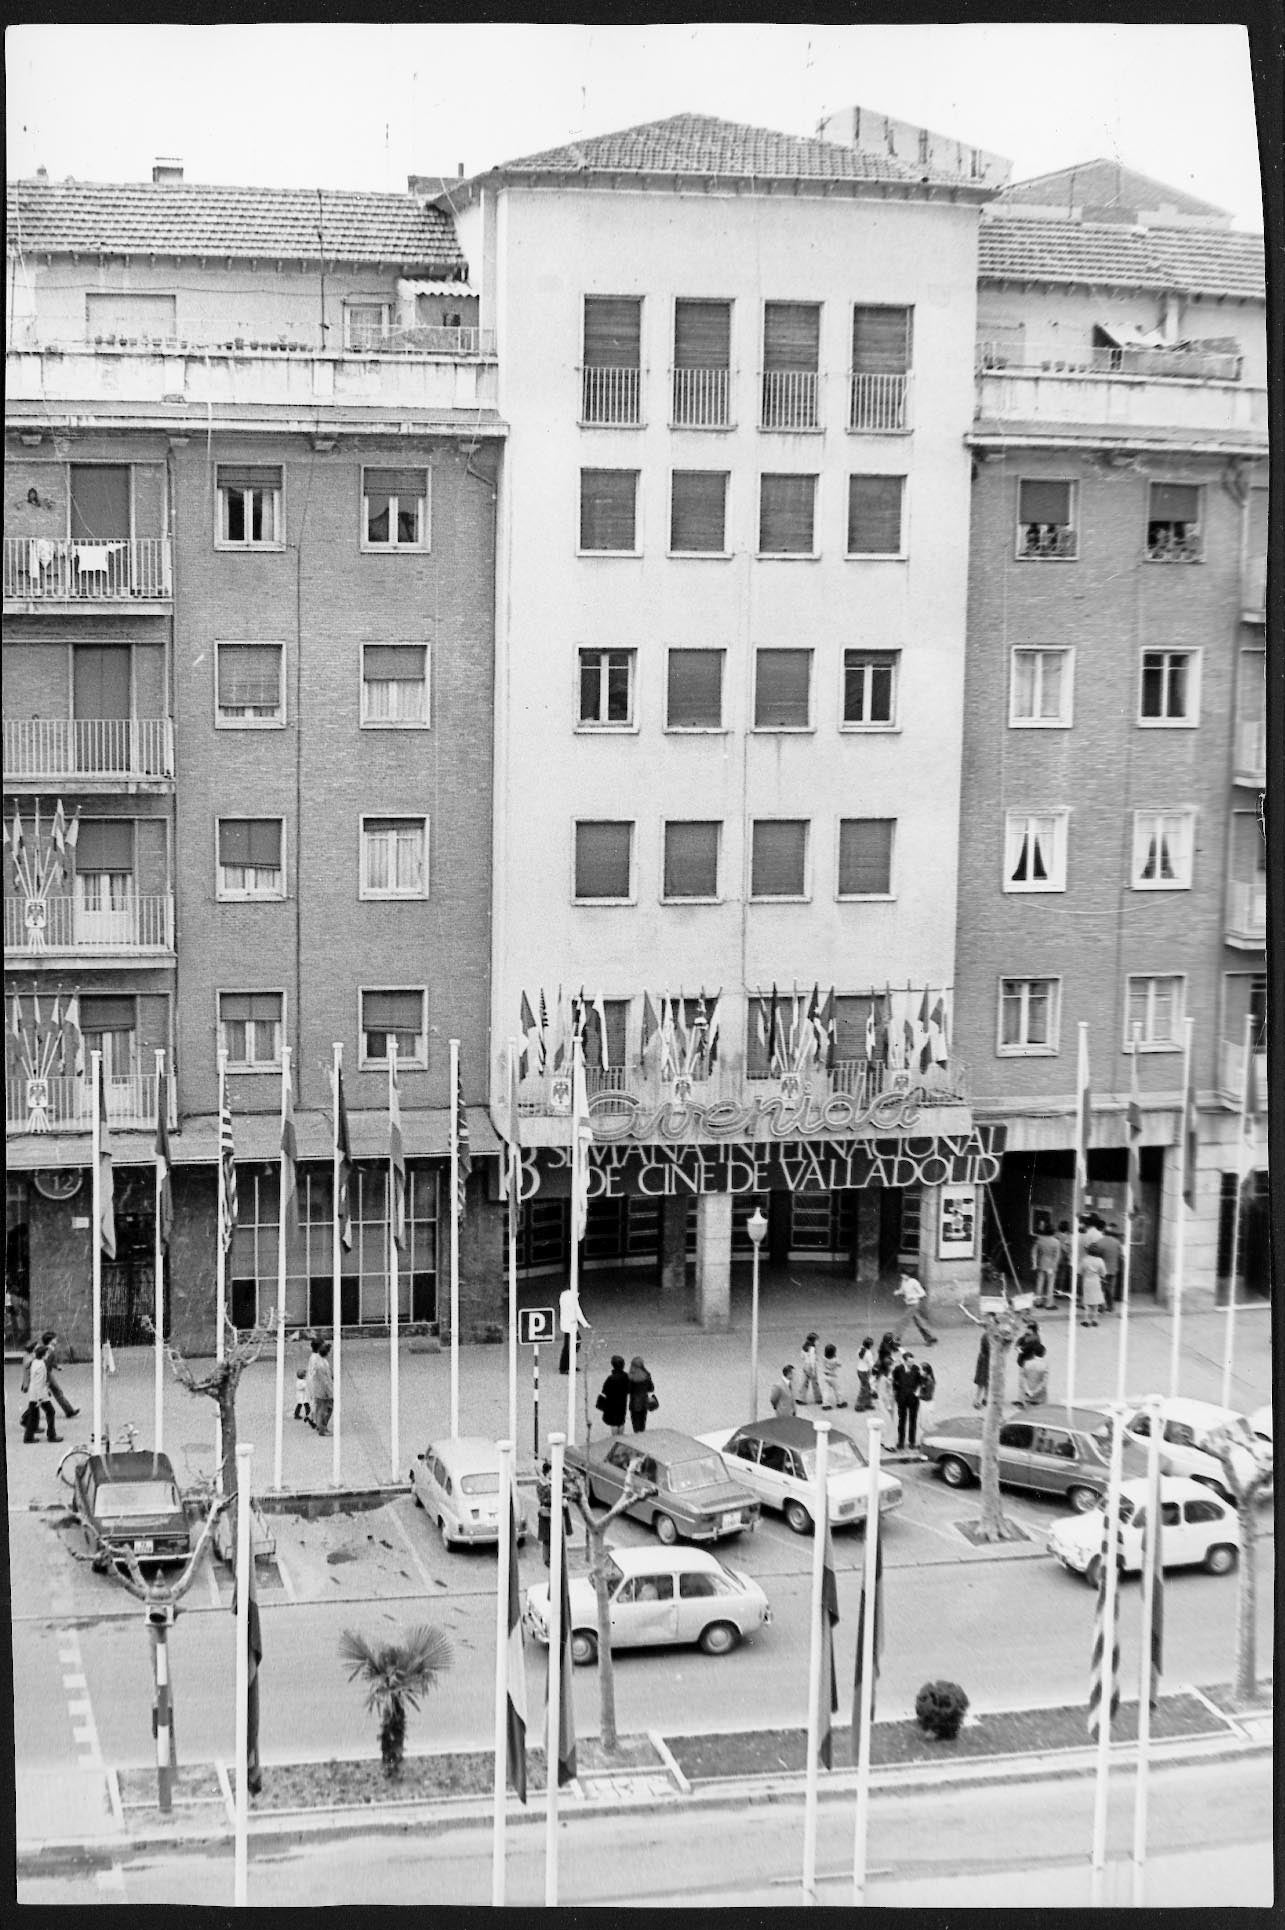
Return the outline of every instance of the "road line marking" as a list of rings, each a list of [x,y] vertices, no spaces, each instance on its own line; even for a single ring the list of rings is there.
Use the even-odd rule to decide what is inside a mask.
[[[297,1601],[297,1591],[279,1549],[274,1558],[284,1593],[291,1602]]]
[[[63,1688],[68,1691],[77,1690],[85,1690],[87,1686],[87,1681],[83,1672],[63,1672]]]
[[[669,1769],[682,1794],[687,1795],[691,1794],[691,1784],[684,1774],[661,1734],[655,1731],[647,1731],[648,1738]]]
[[[425,1566],[409,1535],[408,1531],[400,1515],[394,1511],[391,1518],[399,1533],[423,1582],[427,1594],[435,1596],[439,1593],[438,1585]]]

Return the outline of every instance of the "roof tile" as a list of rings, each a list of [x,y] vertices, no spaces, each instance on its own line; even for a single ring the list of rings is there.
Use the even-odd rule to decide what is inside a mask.
[[[1030,281],[1182,291],[1259,300],[1265,297],[1264,237],[1218,229],[1144,229],[1007,215],[983,217],[980,230],[979,278],[991,281]]]

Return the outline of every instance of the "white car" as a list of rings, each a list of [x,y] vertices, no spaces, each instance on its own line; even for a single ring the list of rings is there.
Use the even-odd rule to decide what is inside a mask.
[[[1161,1476],[1162,1556],[1164,1568],[1199,1565],[1215,1575],[1229,1572],[1236,1564],[1241,1543],[1235,1512],[1204,1484],[1186,1477]],[[1084,1576],[1095,1587],[1099,1581],[1104,1531],[1104,1510],[1100,1507],[1060,1523],[1047,1535],[1050,1552],[1068,1569]],[[1122,1481],[1120,1515],[1121,1570],[1127,1573],[1141,1570],[1147,1484],[1144,1479]]]
[[[718,1450],[731,1475],[759,1498],[763,1506],[783,1513],[789,1526],[798,1534],[812,1533],[815,1498],[816,1430],[809,1417],[773,1417],[700,1435],[701,1442]],[[856,1441],[837,1427],[829,1435],[826,1485],[831,1526],[864,1524],[869,1508],[869,1468]],[[880,1515],[901,1506],[905,1497],[901,1481],[880,1468],[878,1489]]]
[[[413,1500],[436,1522],[446,1550],[459,1543],[471,1545],[496,1545],[499,1533],[500,1464],[495,1442],[484,1436],[449,1437],[427,1447],[412,1463],[409,1474]],[[525,1539],[526,1523],[520,1495],[515,1497],[518,1540]]]
[[[1230,1431],[1235,1441],[1261,1463],[1270,1464],[1270,1449],[1256,1436],[1247,1417],[1212,1403],[1176,1397],[1160,1401],[1163,1425],[1160,1453],[1161,1470],[1165,1475],[1186,1476],[1204,1483],[1230,1502],[1233,1498],[1227,1488],[1224,1468],[1212,1444],[1213,1436],[1224,1428]],[[1145,1407],[1139,1407],[1125,1423],[1126,1438],[1145,1448],[1149,1437],[1150,1418]]]
[[[684,1545],[610,1549],[610,1623],[612,1648],[697,1643],[707,1654],[722,1655],[772,1619],[765,1592],[752,1577],[726,1566],[708,1551]],[[596,1590],[586,1575],[577,1573],[568,1580],[572,1659],[578,1665],[591,1665],[598,1655],[598,1618]],[[523,1615],[523,1626],[537,1640],[548,1643],[549,1587],[547,1582],[528,1588]]]

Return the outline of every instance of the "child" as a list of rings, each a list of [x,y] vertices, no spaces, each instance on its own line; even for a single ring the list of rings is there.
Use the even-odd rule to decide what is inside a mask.
[[[308,1361],[304,1357],[296,1369],[296,1401],[294,1411],[294,1418],[311,1422],[311,1407],[308,1382]]]
[[[815,1331],[807,1333],[802,1350],[802,1387],[796,1387],[796,1399],[799,1403],[808,1402],[821,1403],[823,1398],[818,1375],[816,1348],[819,1336]]]
[[[841,1366],[838,1356],[836,1344],[832,1342],[825,1344],[822,1367],[822,1375],[824,1386],[822,1403],[823,1409],[836,1407],[842,1408],[848,1405],[846,1401],[838,1398],[838,1382]]]

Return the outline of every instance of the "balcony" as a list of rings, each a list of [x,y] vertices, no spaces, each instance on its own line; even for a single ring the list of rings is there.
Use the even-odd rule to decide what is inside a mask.
[[[585,367],[582,372],[582,424],[588,426],[639,426],[641,421],[640,410],[640,369],[635,365],[620,367]]]
[[[855,432],[881,434],[900,434],[909,431],[909,376],[905,373],[853,373],[850,378],[850,400],[849,429]]]
[[[28,606],[57,603],[108,604],[169,601],[172,597],[171,552],[168,538],[116,539],[90,542],[68,539],[8,537],[3,544],[3,596],[6,603],[16,602]]]
[[[1228,880],[1227,891],[1225,940],[1229,945],[1247,949],[1261,949],[1265,946],[1266,924],[1266,880],[1262,877],[1249,882],[1232,878]]]
[[[730,372],[726,367],[678,368],[673,370],[673,428],[725,428],[729,426]]]
[[[1244,568],[1242,591],[1242,620],[1249,623],[1264,624],[1266,614],[1267,559],[1265,555],[1247,557]]]
[[[495,355],[494,332],[471,326],[449,325],[421,325],[378,329],[350,322],[344,351],[349,355],[442,356],[453,358]],[[270,343],[253,341],[249,344],[250,352],[288,353],[297,352],[312,353],[311,348],[295,343]],[[217,345],[224,351],[244,349],[247,344],[234,342]]]
[[[1267,389],[1211,379],[1171,378],[1051,367],[980,369],[976,378],[974,434],[983,429],[999,430],[1006,424],[1115,432],[1121,438],[1158,443],[1182,430],[1200,431],[1203,440],[1267,445]]]
[[[1218,1080],[1219,1098],[1224,1105],[1240,1110],[1244,1090],[1245,1050],[1243,1038],[1235,1041],[1223,1040],[1219,1043]],[[1254,1051],[1249,1097],[1250,1113],[1265,1114],[1267,1107],[1267,1052],[1265,1046]]]
[[[1266,782],[1266,723],[1264,718],[1237,719],[1235,731],[1234,766],[1233,778],[1236,783],[1263,788]]]
[[[819,377],[815,370],[798,369],[764,370],[761,380],[762,412],[760,426],[765,430],[790,432],[815,430],[819,427],[818,407]]]
[[[136,896],[130,893],[114,904],[94,908],[65,895],[38,902],[16,895],[6,896],[4,906],[4,936],[6,965],[21,962],[24,966],[63,965],[73,961],[87,966],[148,957],[162,963],[171,961],[174,953],[174,901],[171,893]]]
[[[6,1135],[53,1132],[90,1134],[93,1125],[92,1084],[88,1076],[60,1075],[41,1079],[10,1075],[6,1077]],[[108,1076],[105,1085],[107,1114],[110,1125],[122,1129],[156,1129],[157,1081],[155,1074],[132,1073],[124,1076]],[[169,1127],[178,1125],[173,1081],[169,1082]]]
[[[6,786],[74,779],[81,790],[162,783],[174,777],[173,721],[168,717],[128,719],[69,719],[47,718],[5,719],[3,726],[3,773]]]

